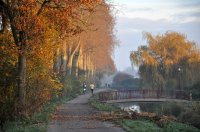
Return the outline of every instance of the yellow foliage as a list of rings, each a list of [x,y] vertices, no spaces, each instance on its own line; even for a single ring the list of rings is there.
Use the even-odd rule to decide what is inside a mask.
[[[183,58],[190,58],[189,60],[190,62],[199,60],[199,52],[197,52],[197,49],[194,49],[195,45],[194,43],[187,40],[186,39],[185,35],[175,32],[167,32],[163,35],[160,35],[154,36],[149,33],[146,34],[146,36],[148,43],[148,50],[142,52],[142,58],[143,62],[148,64],[151,65],[155,65],[160,63],[161,62],[166,65],[171,65],[179,63]]]

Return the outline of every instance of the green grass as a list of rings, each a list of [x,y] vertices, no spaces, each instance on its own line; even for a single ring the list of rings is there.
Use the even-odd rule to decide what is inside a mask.
[[[80,94],[80,83],[77,79],[71,78],[66,78],[63,85],[65,85],[64,86],[61,92],[63,96],[54,96],[52,100],[48,102],[42,107],[40,111],[37,112],[30,117],[28,117],[21,119],[16,119],[16,120],[11,122],[7,122],[4,127],[5,128],[5,132],[46,132],[48,123],[51,118],[51,116],[55,111],[57,106],[65,102],[70,100],[70,99],[74,98]]]
[[[131,132],[160,132],[161,130],[162,129],[155,124],[155,123],[145,120],[132,120],[122,119],[124,120],[119,120],[117,123],[121,125],[126,131]]]
[[[120,109],[114,105],[109,104],[105,103],[99,101],[98,96],[97,94],[93,95],[89,100],[89,104],[93,107],[100,111],[111,112],[115,112],[120,111]]]
[[[164,123],[162,127],[158,126],[156,123],[149,120],[148,120],[141,118],[136,119],[138,120],[122,119],[121,119],[115,122],[116,123],[118,124],[128,132],[200,132],[200,130],[199,129],[189,125],[181,123],[175,122],[168,122]],[[97,95],[95,95],[91,97],[89,101],[90,105],[91,105],[95,108],[101,111],[113,112],[120,111],[120,109],[113,105],[104,103],[99,101]]]
[[[6,123],[5,128],[5,132],[46,132],[47,128],[48,121],[50,120],[52,113],[54,113],[56,109],[57,106],[62,103],[71,99],[73,97],[71,96],[63,97],[61,97],[52,99],[51,101],[44,105],[41,111],[36,113],[31,117],[28,117],[20,120],[9,122]]]
[[[158,126],[158,125],[153,122],[146,120],[134,120],[122,119],[124,120],[119,120],[117,123],[121,126],[128,132],[200,132],[200,130],[192,126],[181,123],[173,122],[169,122],[165,124],[162,128]]]
[[[166,124],[165,124],[163,128],[162,129],[163,132],[200,132],[200,130],[192,126],[186,124],[174,122],[170,122]]]
[[[46,132],[47,127],[46,123],[30,124],[32,123],[23,123],[23,121],[19,122],[21,121],[16,121],[18,122],[12,122],[8,124],[7,123],[8,127],[5,131],[6,132]]]

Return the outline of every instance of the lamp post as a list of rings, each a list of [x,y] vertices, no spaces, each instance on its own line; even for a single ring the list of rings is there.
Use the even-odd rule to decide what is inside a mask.
[[[181,71],[181,69],[182,68],[178,67],[179,80],[179,86],[178,87],[180,91],[181,89],[181,84],[180,86],[181,77],[181,73],[180,75]]]

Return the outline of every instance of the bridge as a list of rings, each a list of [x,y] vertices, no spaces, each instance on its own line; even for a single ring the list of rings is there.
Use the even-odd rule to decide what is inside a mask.
[[[113,90],[102,92],[98,94],[99,96],[100,101],[106,102],[108,103],[112,103],[129,102],[157,102],[170,101],[183,102],[187,102],[191,100],[191,95],[189,91],[173,90],[164,90],[166,91],[148,89],[139,89],[137,90]]]

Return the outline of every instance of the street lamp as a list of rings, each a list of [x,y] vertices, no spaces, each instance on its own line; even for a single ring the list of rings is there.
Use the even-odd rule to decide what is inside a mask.
[[[181,89],[181,84],[180,86],[181,77],[181,73],[180,75],[181,71],[181,69],[182,68],[178,67],[179,79],[179,87],[178,87],[180,91]]]

